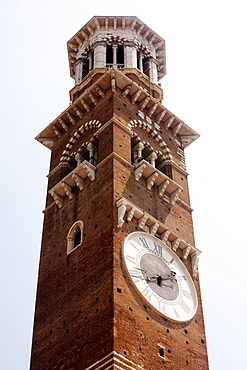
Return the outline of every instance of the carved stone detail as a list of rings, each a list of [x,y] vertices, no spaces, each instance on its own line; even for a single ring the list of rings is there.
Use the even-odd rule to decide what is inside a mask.
[[[61,183],[61,184],[64,190],[66,195],[67,195],[69,199],[72,199],[73,198],[73,194],[71,190],[72,188],[71,186],[64,182]]]
[[[74,173],[73,175],[72,173],[72,178],[74,179],[77,186],[81,191],[84,189],[85,185],[85,180],[81,178],[81,177]]]
[[[177,251],[178,247],[183,251],[183,258],[187,259],[190,255],[192,258],[193,276],[195,277],[197,272],[198,256],[201,252],[195,247],[189,244],[173,231],[168,229],[165,225],[145,211],[138,207],[128,200],[122,196],[116,203],[118,210],[118,228],[122,227],[125,221],[131,222],[134,218],[137,220],[139,228],[150,234],[158,237],[164,242],[175,252]]]
[[[69,200],[73,198],[72,187],[77,185],[80,190],[83,190],[85,185],[85,180],[88,176],[91,181],[95,181],[95,167],[87,161],[83,161],[71,172],[62,180],[52,188],[49,192],[54,199],[55,203],[61,208],[63,204],[63,197],[68,196]]]
[[[154,185],[158,187],[158,192],[159,196],[173,205],[177,200],[179,195],[182,190],[182,188],[175,182],[162,172],[152,166],[151,164],[144,160],[143,160],[135,166],[135,178],[138,182],[142,176],[146,181],[147,189],[151,189]]]

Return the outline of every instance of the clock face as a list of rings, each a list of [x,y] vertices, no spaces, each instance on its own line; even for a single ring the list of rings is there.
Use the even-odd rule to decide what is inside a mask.
[[[130,276],[135,286],[149,304],[166,317],[172,320],[182,322],[192,319],[197,309],[197,297],[195,288],[191,277],[184,265],[179,258],[164,242],[149,234],[142,232],[134,232],[126,237],[123,247],[123,254],[126,266]]]

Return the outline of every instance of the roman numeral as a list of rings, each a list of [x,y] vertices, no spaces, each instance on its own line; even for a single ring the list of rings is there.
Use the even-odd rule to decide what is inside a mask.
[[[158,308],[161,313],[165,314],[165,304],[162,302],[158,301],[158,304],[159,308]]]
[[[149,251],[149,247],[147,242],[145,238],[146,237],[139,237],[140,240],[144,248],[148,249]]]
[[[177,312],[175,308],[173,307],[176,318],[180,318],[180,316]]]
[[[129,244],[133,247],[134,247],[137,252],[140,250],[140,246],[138,244],[137,246],[135,242],[131,240],[130,242],[129,240]]]
[[[131,276],[135,283],[136,282],[140,282],[141,280],[145,280],[144,279],[143,275],[139,273],[140,272],[134,269],[130,269],[129,272]]]
[[[136,264],[136,260],[135,257],[132,256],[127,253],[126,254],[126,259],[131,262],[131,263]]]
[[[192,300],[192,294],[185,290],[183,290],[183,295],[187,298]]]
[[[150,302],[150,301],[152,297],[152,293],[150,291],[149,287],[145,287],[145,288],[142,292],[142,293],[146,299]]]
[[[180,301],[182,302],[179,304],[182,309],[183,309],[186,314],[188,314],[190,310],[190,309],[184,301]]]
[[[162,247],[158,244],[155,242],[154,243],[154,251],[155,255],[159,256],[157,257],[162,257]]]

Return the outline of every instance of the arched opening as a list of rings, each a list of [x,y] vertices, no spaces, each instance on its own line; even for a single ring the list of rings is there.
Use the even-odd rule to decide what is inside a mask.
[[[67,238],[67,254],[71,253],[74,250],[80,246],[81,246],[83,237],[83,223],[80,219],[79,221],[76,221],[71,227],[69,231],[66,240]]]

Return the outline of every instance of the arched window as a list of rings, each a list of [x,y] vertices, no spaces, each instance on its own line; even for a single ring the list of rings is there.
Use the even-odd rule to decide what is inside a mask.
[[[83,223],[80,219],[79,221],[76,221],[71,227],[68,233],[67,238],[67,254],[71,253],[72,251],[80,246],[81,246],[83,237]]]

